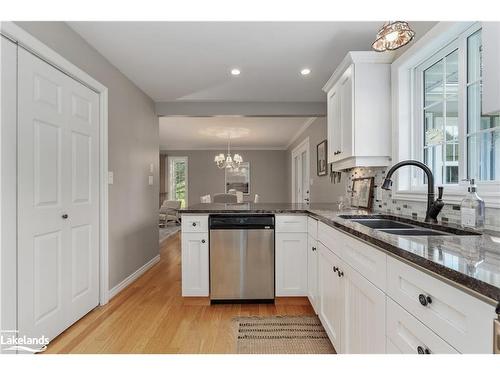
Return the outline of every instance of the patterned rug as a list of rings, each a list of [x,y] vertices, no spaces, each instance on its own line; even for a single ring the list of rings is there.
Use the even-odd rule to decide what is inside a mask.
[[[240,317],[234,318],[237,324],[237,354],[335,354],[335,351],[318,317],[314,316],[273,316],[269,317]]]
[[[179,231],[180,229],[180,225],[174,225],[170,224],[163,228],[159,228],[159,242],[160,244],[169,237],[173,235]]]

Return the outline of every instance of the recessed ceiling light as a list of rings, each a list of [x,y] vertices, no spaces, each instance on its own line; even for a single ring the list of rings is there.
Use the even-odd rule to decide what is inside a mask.
[[[233,76],[237,76],[241,74],[241,71],[239,69],[235,68],[233,68],[232,70],[231,68],[231,73]]]
[[[310,74],[311,72],[312,71],[308,68],[305,68],[300,71],[301,75],[306,76]]]

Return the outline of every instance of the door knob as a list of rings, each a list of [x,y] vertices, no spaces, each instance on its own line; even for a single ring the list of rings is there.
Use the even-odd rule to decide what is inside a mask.
[[[64,214],[60,217],[62,217],[62,219],[67,219],[69,217],[68,214]]]

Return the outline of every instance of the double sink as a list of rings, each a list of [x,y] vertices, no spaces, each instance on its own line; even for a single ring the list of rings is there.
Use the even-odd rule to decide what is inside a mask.
[[[404,236],[448,236],[453,234],[458,235],[479,235],[479,233],[463,230],[456,228],[449,228],[438,225],[439,229],[434,229],[421,226],[409,220],[402,221],[380,216],[381,215],[340,215],[341,218],[348,220],[385,233]]]

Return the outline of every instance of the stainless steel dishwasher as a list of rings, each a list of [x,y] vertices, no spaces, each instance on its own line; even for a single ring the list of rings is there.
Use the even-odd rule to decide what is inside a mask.
[[[275,281],[274,266],[275,262],[274,215],[248,215],[225,214],[221,215],[211,215],[209,219],[210,237],[210,298],[213,303],[222,302],[273,302],[275,295]]]

